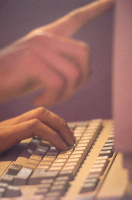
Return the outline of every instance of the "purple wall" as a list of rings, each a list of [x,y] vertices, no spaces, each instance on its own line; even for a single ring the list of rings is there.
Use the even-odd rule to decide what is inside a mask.
[[[58,114],[68,121],[81,120],[85,120],[93,118],[111,118],[111,75],[112,43],[113,21],[113,9],[106,14],[88,25],[87,25],[79,32],[75,36],[75,38],[83,40],[87,42],[91,46],[92,56],[92,62],[91,62],[93,73],[90,79],[86,85],[71,97],[64,102],[58,105],[48,108]],[[85,5],[93,1],[87,0],[27,0],[0,0],[0,48],[5,46],[22,36],[34,28],[48,23],[53,21],[58,18],[64,15],[68,12],[77,7]],[[20,114],[33,108],[32,103],[32,99],[35,94],[19,99],[13,100],[4,104],[0,105],[0,121]]]

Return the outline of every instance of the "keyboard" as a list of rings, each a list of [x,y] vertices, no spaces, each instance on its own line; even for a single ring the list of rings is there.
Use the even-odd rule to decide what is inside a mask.
[[[114,150],[114,134],[112,120],[108,120],[94,119],[96,120],[77,122],[72,122],[68,123],[69,127],[73,130],[76,138],[76,142],[74,146],[65,151],[58,151],[55,147],[51,146],[48,142],[44,141],[37,137],[31,138],[23,141],[10,150],[4,153],[0,157],[0,199],[7,200],[7,199],[26,200],[48,200],[71,199],[81,200],[82,199],[95,199],[95,198],[103,183],[117,155],[117,154]]]

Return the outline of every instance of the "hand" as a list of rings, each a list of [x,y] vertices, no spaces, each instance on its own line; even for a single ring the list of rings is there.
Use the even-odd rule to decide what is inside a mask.
[[[55,146],[57,149],[62,150],[67,150],[69,146],[73,146],[75,139],[73,134],[68,127],[65,121],[61,118],[55,114],[46,109],[42,107],[35,109],[23,114],[20,116],[4,121],[0,123],[0,153],[7,150],[17,144],[22,140],[25,139],[35,136],[35,135],[39,137],[44,140],[48,141],[51,145]]]
[[[31,36],[30,34],[26,36],[9,47],[0,52],[0,90],[1,102],[13,97],[17,97],[37,90],[41,88],[45,89],[44,93],[35,100],[35,104],[48,106],[62,100],[70,95],[79,87],[86,82],[89,75],[89,68],[88,64],[89,56],[89,50],[86,44],[75,40],[56,36],[49,33],[45,33],[38,29],[32,32]]]
[[[4,49],[0,53],[0,102],[2,102],[12,98],[27,94],[43,88],[44,92],[36,98],[34,104],[39,105],[49,106],[61,101],[68,97],[86,82],[89,76],[90,72],[89,62],[90,58],[90,54],[89,47],[85,44],[79,41],[74,40],[69,38],[83,25],[87,22],[93,19],[103,13],[110,8],[113,4],[115,0],[101,0],[83,7],[79,9],[73,11],[64,17],[53,23],[47,26],[41,27],[36,29],[32,31],[27,35],[23,38],[10,46]]]

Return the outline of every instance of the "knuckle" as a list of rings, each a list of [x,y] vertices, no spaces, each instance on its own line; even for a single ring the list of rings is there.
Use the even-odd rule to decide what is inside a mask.
[[[60,129],[63,130],[67,129],[67,124],[65,120],[61,118],[60,119]]]
[[[50,140],[53,141],[57,138],[59,137],[59,136],[56,131],[53,130],[52,133],[52,137],[50,137]]]
[[[51,33],[47,32],[44,32],[41,28],[38,28],[34,29],[32,32],[31,30],[30,37],[30,41],[34,44],[36,44],[40,43],[40,45],[42,41],[45,41],[46,44],[51,42],[52,44],[52,40],[53,36],[52,37]]]
[[[55,122],[57,126],[56,127],[56,131],[59,132],[63,132],[66,128],[67,130],[67,124],[65,120],[63,118],[59,117],[57,116],[59,115],[55,115],[53,116],[55,121]]]

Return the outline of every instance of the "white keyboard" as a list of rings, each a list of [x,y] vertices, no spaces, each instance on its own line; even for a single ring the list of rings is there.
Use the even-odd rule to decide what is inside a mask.
[[[108,133],[104,134],[107,129],[104,127],[103,120],[98,119],[96,120],[92,120],[88,122],[74,122],[68,124],[70,128],[74,130],[74,134],[76,138],[76,144],[72,148],[67,151],[59,151],[48,143],[36,137],[31,139],[30,143],[24,143],[20,144],[22,149],[18,157],[10,161],[1,174],[0,183],[0,196],[2,200],[8,199],[27,200],[41,200],[43,199],[48,200],[52,200],[67,199],[66,194],[71,195],[70,191],[72,187],[71,186],[71,182],[74,186],[74,180],[79,174],[81,170],[85,164],[91,152],[94,148],[96,142],[100,136],[103,131],[104,136],[101,144],[97,148],[95,155],[93,156],[93,160],[92,165],[89,161],[88,171],[84,171],[85,177],[83,177],[83,181],[80,186],[76,195],[75,199],[83,199],[86,194],[92,198],[93,198],[101,186],[116,156],[116,152],[114,152],[114,138],[112,128],[108,128]]]

